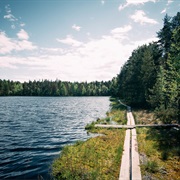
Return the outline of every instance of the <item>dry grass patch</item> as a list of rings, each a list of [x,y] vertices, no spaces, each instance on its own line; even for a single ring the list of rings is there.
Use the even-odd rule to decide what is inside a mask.
[[[160,120],[156,118],[154,113],[150,111],[146,110],[135,110],[133,113],[133,114],[135,118],[136,124],[160,124],[163,122],[158,121]]]

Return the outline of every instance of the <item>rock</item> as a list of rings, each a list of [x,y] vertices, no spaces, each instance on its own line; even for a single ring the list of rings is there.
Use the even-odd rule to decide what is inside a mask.
[[[145,165],[143,164],[147,164],[148,159],[146,155],[147,154],[141,154],[143,153],[139,154],[140,162],[140,164]]]

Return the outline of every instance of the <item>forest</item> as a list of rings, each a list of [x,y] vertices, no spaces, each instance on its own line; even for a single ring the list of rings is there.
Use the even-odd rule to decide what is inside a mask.
[[[148,45],[144,45],[138,48],[132,52],[132,54],[122,68],[117,78],[117,85],[116,92],[113,93],[126,103],[134,107],[143,108],[147,108],[155,110],[157,116],[162,117],[167,123],[173,119],[176,120],[180,119],[180,115],[179,111],[180,107],[180,12],[178,12],[176,16],[172,17],[166,15],[164,18],[164,23],[163,27],[157,34],[158,38],[158,42],[153,42]]]
[[[5,80],[0,80],[0,96],[110,96],[112,87],[115,82],[115,77],[114,80],[105,82],[104,81],[98,82],[97,81],[88,83],[86,82],[78,83],[80,82],[70,82],[57,80],[55,81],[44,80],[40,81],[32,81],[21,83],[19,81],[13,82],[15,81]]]
[[[173,119],[178,120],[180,119],[180,115],[179,111],[180,107],[180,11],[173,17],[166,15],[163,20],[164,24],[162,28],[157,32],[158,42],[153,42],[148,45],[144,45],[139,47],[132,52],[132,54],[122,68],[119,74],[110,81],[104,82],[97,82],[97,81],[88,83],[86,82],[78,83],[80,82],[64,82],[59,80],[53,81],[46,80],[38,81],[32,81],[21,83],[8,80],[0,80],[0,96],[77,96],[111,96],[119,98],[125,103],[133,107],[140,108],[145,108],[155,110],[157,116],[162,117],[167,122]]]

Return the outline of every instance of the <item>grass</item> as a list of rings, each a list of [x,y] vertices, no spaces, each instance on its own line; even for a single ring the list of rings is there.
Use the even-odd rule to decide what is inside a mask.
[[[113,121],[117,124],[121,124],[122,125],[127,124],[126,110],[125,112],[125,110],[117,109],[113,109],[107,114],[108,118],[109,116],[112,122]]]
[[[125,129],[118,130],[120,129],[109,129],[95,128],[94,124],[108,124],[113,122],[119,124],[126,124],[127,120],[126,118],[126,114],[125,110],[121,110],[116,108],[106,113],[107,117],[102,119],[98,119],[90,124],[87,124],[85,128],[88,132],[101,134],[98,136],[90,139],[84,142],[76,142],[76,144],[68,146],[65,146],[61,153],[59,158],[54,161],[52,167],[52,175],[54,179],[71,180],[81,180],[85,179],[92,180],[96,179],[97,180],[105,179],[110,180],[108,179],[114,180],[118,179],[119,175],[119,171],[123,149],[124,140],[125,134]]]
[[[158,124],[163,122],[158,121],[160,120],[156,118],[153,112],[146,110],[134,110],[133,113],[136,123],[137,124]]]
[[[54,179],[65,179],[72,180],[87,179],[91,180],[98,179],[118,179],[120,163],[123,149],[124,134],[124,130],[120,130],[114,129],[113,131],[110,129],[97,129],[98,133],[104,134],[103,136],[99,136],[88,140],[84,142],[77,142],[75,145],[67,146],[64,148],[59,158],[54,161],[52,168],[52,172]]]
[[[97,120],[92,122],[92,123],[86,125],[85,129],[91,132],[94,132],[95,126],[93,125],[98,124],[118,124],[123,125],[127,124],[127,122],[126,111],[123,109],[112,109],[111,111],[106,113],[106,117],[101,119],[98,118]]]
[[[154,173],[158,172],[159,168],[157,162],[155,161],[147,161],[147,162],[144,166],[144,167],[147,172]]]
[[[180,179],[180,140],[179,142],[180,136],[180,129],[174,128],[162,128],[158,127],[154,128],[151,127],[147,128],[137,128],[138,146],[139,153],[140,155],[141,171],[143,179],[157,179],[176,180]],[[138,117],[139,122],[143,122],[145,118],[146,117],[150,117],[148,118],[152,120],[153,114],[152,112],[144,116],[145,112],[139,112],[135,112],[136,116],[136,118]]]

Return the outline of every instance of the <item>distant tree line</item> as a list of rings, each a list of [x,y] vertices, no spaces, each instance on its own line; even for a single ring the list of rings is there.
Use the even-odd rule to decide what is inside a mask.
[[[80,82],[82,83],[76,82],[73,83],[71,82],[57,80],[55,81],[44,80],[40,81],[31,81],[22,83],[17,81],[4,80],[0,80],[0,96],[110,96],[111,94],[111,90],[115,80],[115,77],[114,80],[103,82],[105,81],[97,82],[98,81],[88,83],[86,82]]]
[[[165,120],[163,121],[169,122],[173,120],[180,120],[180,43],[180,12],[178,12],[176,16],[170,18],[167,14],[164,18],[164,24],[162,29],[157,34],[159,41],[150,43],[151,44],[141,46],[134,50],[128,60],[121,69],[120,73],[110,81],[104,82],[97,82],[97,81],[89,83],[85,82],[80,83],[76,82],[50,81],[46,80],[40,81],[31,81],[23,83],[3,80],[0,80],[0,95],[3,96],[13,95],[24,96],[110,96],[117,97],[124,101],[127,104],[133,107],[147,108],[155,110],[157,116]]]
[[[168,122],[173,119],[180,119],[179,108],[180,110],[180,12],[178,12],[176,16],[172,17],[165,15],[163,28],[157,33],[159,40],[158,42],[153,42],[148,45],[144,45],[140,47],[133,51],[131,56],[122,68],[117,78],[117,87],[113,95],[121,98],[128,104],[134,107],[143,107],[155,109],[156,113],[161,117]]]

